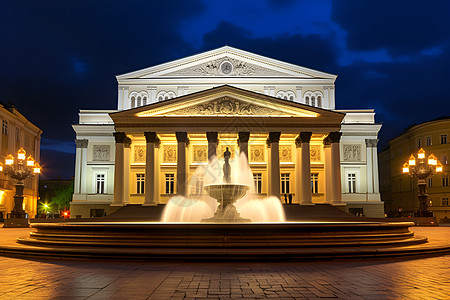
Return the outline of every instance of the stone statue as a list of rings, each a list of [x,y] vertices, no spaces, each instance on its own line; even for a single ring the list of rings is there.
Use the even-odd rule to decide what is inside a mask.
[[[223,181],[226,183],[230,183],[231,181],[231,168],[229,162],[230,156],[231,158],[231,153],[228,149],[228,147],[226,147],[226,151],[224,153],[224,158],[225,162],[223,166],[223,174],[224,172]]]

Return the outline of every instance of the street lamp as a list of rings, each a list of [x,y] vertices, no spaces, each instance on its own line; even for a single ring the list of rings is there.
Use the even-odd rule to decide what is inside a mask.
[[[433,154],[429,154],[428,159],[425,159],[426,155],[425,151],[421,148],[417,153],[418,160],[412,154],[407,162],[405,162],[402,168],[403,173],[408,173],[412,177],[418,177],[418,189],[419,209],[418,216],[423,217],[428,217],[433,215],[428,209],[428,196],[426,193],[426,180],[429,176],[433,176],[437,173],[442,172],[442,165]]]
[[[5,167],[0,161],[0,172],[4,171],[5,174],[8,175],[15,180],[15,186],[14,207],[6,220],[4,227],[29,227],[28,219],[26,218],[26,214],[23,208],[23,200],[24,180],[40,173],[40,168],[39,164],[35,162],[31,155],[26,160],[26,151],[21,147],[17,154],[17,160],[10,153],[5,159]]]

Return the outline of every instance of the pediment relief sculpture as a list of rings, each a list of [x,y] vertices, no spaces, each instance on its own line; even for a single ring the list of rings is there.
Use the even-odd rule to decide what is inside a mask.
[[[223,57],[194,66],[172,72],[166,74],[165,76],[286,76],[288,74],[271,69],[228,57]]]

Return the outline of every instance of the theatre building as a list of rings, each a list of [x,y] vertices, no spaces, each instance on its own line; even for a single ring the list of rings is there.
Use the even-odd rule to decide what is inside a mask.
[[[199,166],[206,165],[213,156],[221,157],[227,146],[235,159],[240,153],[246,154],[253,175],[256,197],[276,196],[282,199],[291,193],[294,205],[332,204],[369,217],[384,217],[384,208],[379,195],[377,149],[377,138],[381,125],[375,123],[373,110],[335,110],[335,81],[338,76],[282,62],[227,46],[221,48],[123,75],[118,76],[118,110],[80,110],[79,123],[73,126],[76,133],[76,162],[73,200],[71,204],[71,217],[102,216],[126,204],[156,205],[165,203],[175,194],[188,195],[193,187],[187,185]],[[197,178],[195,193],[203,193],[201,178]]]

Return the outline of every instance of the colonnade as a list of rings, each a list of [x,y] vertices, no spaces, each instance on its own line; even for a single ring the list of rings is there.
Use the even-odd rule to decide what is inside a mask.
[[[343,205],[341,190],[340,153],[339,145],[341,132],[330,132],[323,141],[324,148],[325,192],[325,202],[334,205]],[[311,187],[310,143],[312,132],[300,132],[295,141],[296,146],[295,165],[296,185],[295,189],[298,196],[299,204],[304,205],[313,205]],[[129,168],[125,167],[129,164],[129,150],[131,142],[124,132],[114,132],[116,146],[115,163],[114,196],[113,205],[122,205],[127,203],[129,194],[127,181],[129,176]],[[145,193],[144,205],[156,205],[158,197],[158,174],[156,150],[160,142],[156,132],[143,132],[146,139]],[[269,149],[268,180],[268,196],[280,197],[281,191],[279,144],[281,132],[269,132],[267,142]],[[175,132],[177,143],[177,163],[176,190],[178,195],[186,195],[188,178],[187,153],[186,149],[189,144],[188,132]],[[208,160],[217,155],[218,132],[206,132],[208,144]],[[244,153],[248,158],[248,144],[250,137],[250,132],[238,132],[239,153]]]

